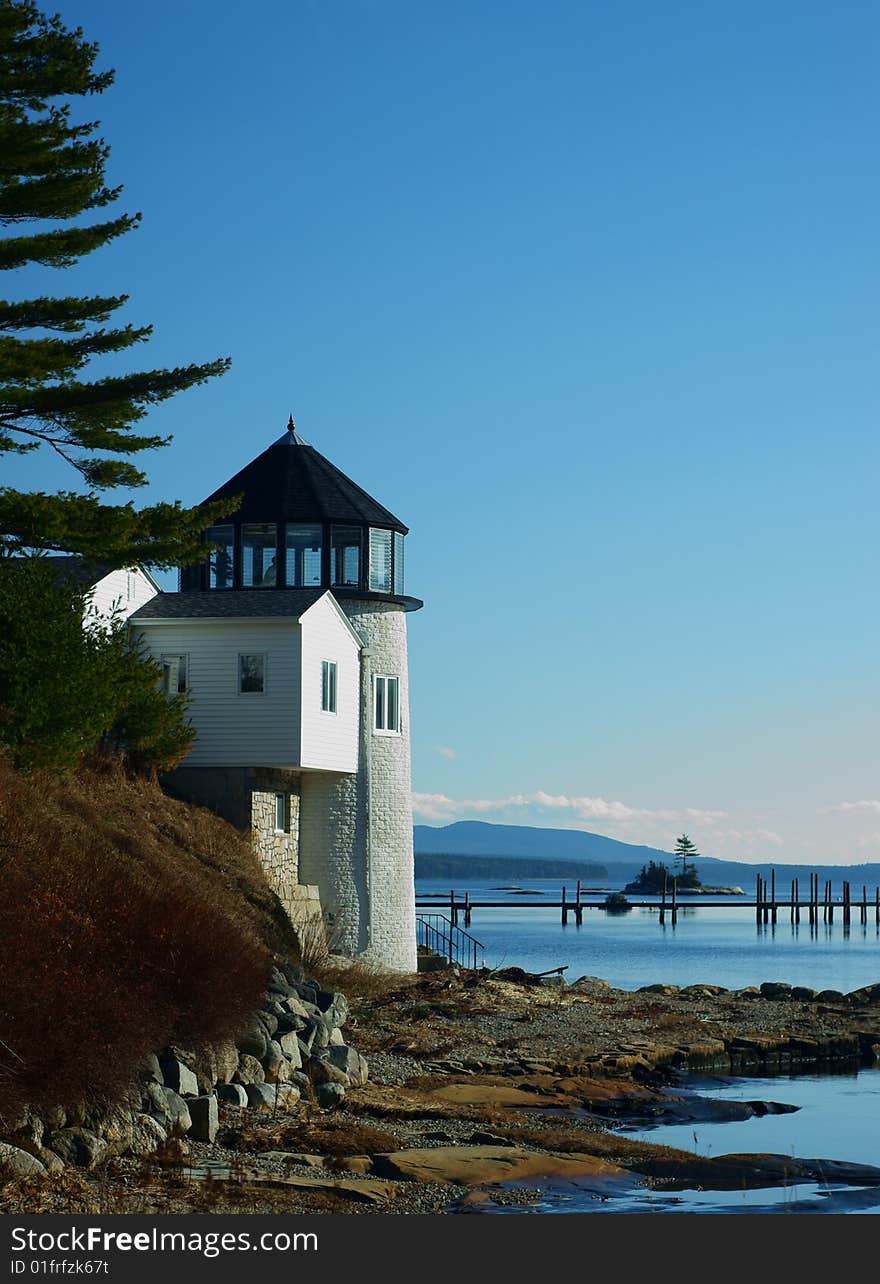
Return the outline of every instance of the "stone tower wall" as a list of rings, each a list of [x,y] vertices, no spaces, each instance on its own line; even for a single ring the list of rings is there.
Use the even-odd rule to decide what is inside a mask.
[[[357,776],[303,775],[300,844],[300,879],[319,886],[331,949],[350,954],[362,954],[395,971],[416,971],[416,953],[406,613],[403,606],[345,598],[340,604],[370,653],[363,658],[361,741]],[[401,733],[389,735],[373,734],[372,674],[398,676]]]

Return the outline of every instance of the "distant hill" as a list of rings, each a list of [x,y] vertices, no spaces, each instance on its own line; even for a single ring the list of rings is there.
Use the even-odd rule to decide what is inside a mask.
[[[505,825],[474,821],[460,821],[442,827],[414,826],[414,846],[417,853],[437,853],[591,861],[605,864],[609,861],[644,862],[653,858],[671,859],[670,854],[651,847],[634,845],[586,831]]]
[[[608,870],[604,864],[559,860],[543,860],[530,858],[439,853],[417,853],[415,857],[415,878],[420,879],[445,880],[484,879],[518,879],[524,876],[526,865],[530,879],[575,879],[603,885],[608,882]]]
[[[653,859],[674,867],[674,855],[661,849],[627,843],[588,831],[494,824],[476,821],[463,821],[440,827],[421,825],[414,826],[414,845],[417,858],[429,855],[464,858],[463,871],[471,868],[468,858],[504,858],[507,862],[502,878],[557,877],[537,873],[538,862],[562,862],[562,877],[595,877],[581,875],[572,867],[573,863],[604,865],[607,870],[607,882],[614,884],[635,878],[644,864]],[[702,882],[713,885],[739,885],[748,893],[753,892],[758,871],[767,876],[771,868],[777,869],[777,887],[788,894],[791,879],[798,878],[802,897],[808,893],[810,871],[819,873],[821,880],[831,879],[836,889],[845,878],[851,882],[854,900],[863,883],[872,889],[880,882],[880,864],[836,865],[785,864],[769,860],[757,864],[698,856],[695,862]],[[455,877],[496,877],[474,873],[456,873]],[[418,874],[422,877],[443,878],[446,874]]]

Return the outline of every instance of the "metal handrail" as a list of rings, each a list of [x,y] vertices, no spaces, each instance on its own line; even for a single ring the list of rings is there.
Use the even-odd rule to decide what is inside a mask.
[[[476,969],[484,966],[484,945],[453,923],[446,916],[438,914],[417,915],[417,943],[439,955],[446,957],[450,964],[455,964]]]

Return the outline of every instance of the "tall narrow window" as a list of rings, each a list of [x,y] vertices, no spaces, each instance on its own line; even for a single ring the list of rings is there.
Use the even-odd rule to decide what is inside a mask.
[[[391,592],[392,531],[371,528],[369,534],[369,588],[376,591]]]
[[[243,524],[242,529],[242,586],[247,587],[274,587],[277,582],[276,547],[276,524]]]
[[[241,653],[238,657],[238,689],[240,694],[263,694],[265,690],[266,656],[261,653]]]
[[[283,793],[275,793],[275,823],[274,827],[277,834],[289,831],[289,817],[288,796]]]
[[[188,690],[187,656],[178,654],[163,654],[161,658],[162,670],[162,687],[167,695],[182,694]]]
[[[233,587],[234,564],[234,527],[230,525],[210,527],[205,534],[206,543],[219,546],[211,550],[208,562],[208,588],[213,589],[227,589]]]
[[[291,587],[312,587],[321,585],[322,541],[322,529],[321,525],[301,524],[288,524],[286,528],[286,586]]]
[[[400,729],[399,704],[399,680],[398,676],[382,675],[374,675],[374,731],[386,733],[398,733]]]
[[[337,666],[335,662],[324,660],[322,664],[322,712],[337,713]]]
[[[404,595],[404,536],[398,532],[394,532],[394,593],[400,595]]]
[[[332,585],[358,587],[360,582],[361,530],[357,527],[332,526],[331,531],[331,581]]]

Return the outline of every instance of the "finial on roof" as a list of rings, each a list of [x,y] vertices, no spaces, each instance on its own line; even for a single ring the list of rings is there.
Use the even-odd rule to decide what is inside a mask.
[[[286,430],[278,440],[272,444],[276,445],[308,445],[309,443],[301,436],[296,427],[292,413],[290,413]]]

